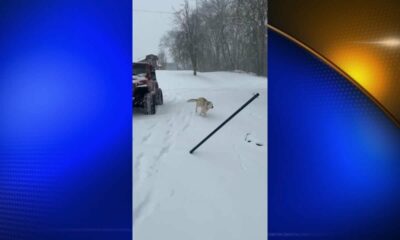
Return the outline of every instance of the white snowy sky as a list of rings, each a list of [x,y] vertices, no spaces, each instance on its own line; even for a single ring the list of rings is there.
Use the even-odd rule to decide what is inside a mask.
[[[172,29],[173,15],[163,12],[173,12],[175,10],[179,9],[184,0],[133,0],[133,60],[135,61],[143,58],[148,54],[157,54],[159,49],[159,42],[163,35],[168,31]],[[190,5],[195,7],[195,0],[189,0]]]

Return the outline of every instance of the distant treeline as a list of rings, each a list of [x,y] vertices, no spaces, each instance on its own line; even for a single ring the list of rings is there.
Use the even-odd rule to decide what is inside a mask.
[[[253,72],[259,75],[266,75],[267,68],[266,63],[266,28],[267,0],[198,0],[197,6],[191,5],[185,0],[181,8],[175,12],[173,29],[166,34],[161,40],[159,57],[161,62],[166,61],[166,50],[180,69],[193,69],[195,76],[197,71],[241,70],[249,72]]]

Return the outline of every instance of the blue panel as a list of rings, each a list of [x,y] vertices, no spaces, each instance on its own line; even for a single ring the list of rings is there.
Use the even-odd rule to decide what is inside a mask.
[[[269,237],[286,238],[300,237],[303,239],[333,236],[362,236],[366,239],[376,235],[394,236],[400,232],[396,225],[400,222],[400,146],[400,129],[385,115],[381,109],[350,82],[317,58],[294,43],[270,30],[269,35],[269,143],[269,166],[268,170],[269,192]]]
[[[132,117],[131,102],[132,0],[110,1],[86,1],[8,0],[0,3],[0,104],[0,239],[131,239],[132,229]]]

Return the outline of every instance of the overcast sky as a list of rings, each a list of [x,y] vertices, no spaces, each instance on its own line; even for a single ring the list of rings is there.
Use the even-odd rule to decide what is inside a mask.
[[[176,10],[179,9],[184,0],[133,0],[133,59],[134,61],[142,59],[148,54],[157,54],[159,49],[159,42],[163,35],[168,31],[172,29],[173,15],[165,12],[173,12],[175,8]],[[190,0],[189,3],[194,4],[196,0]]]

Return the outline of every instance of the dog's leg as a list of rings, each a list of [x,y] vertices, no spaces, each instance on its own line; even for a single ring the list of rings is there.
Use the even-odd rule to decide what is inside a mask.
[[[201,108],[201,113],[200,113],[202,117],[203,115],[203,118],[206,114],[206,112],[204,108]]]

